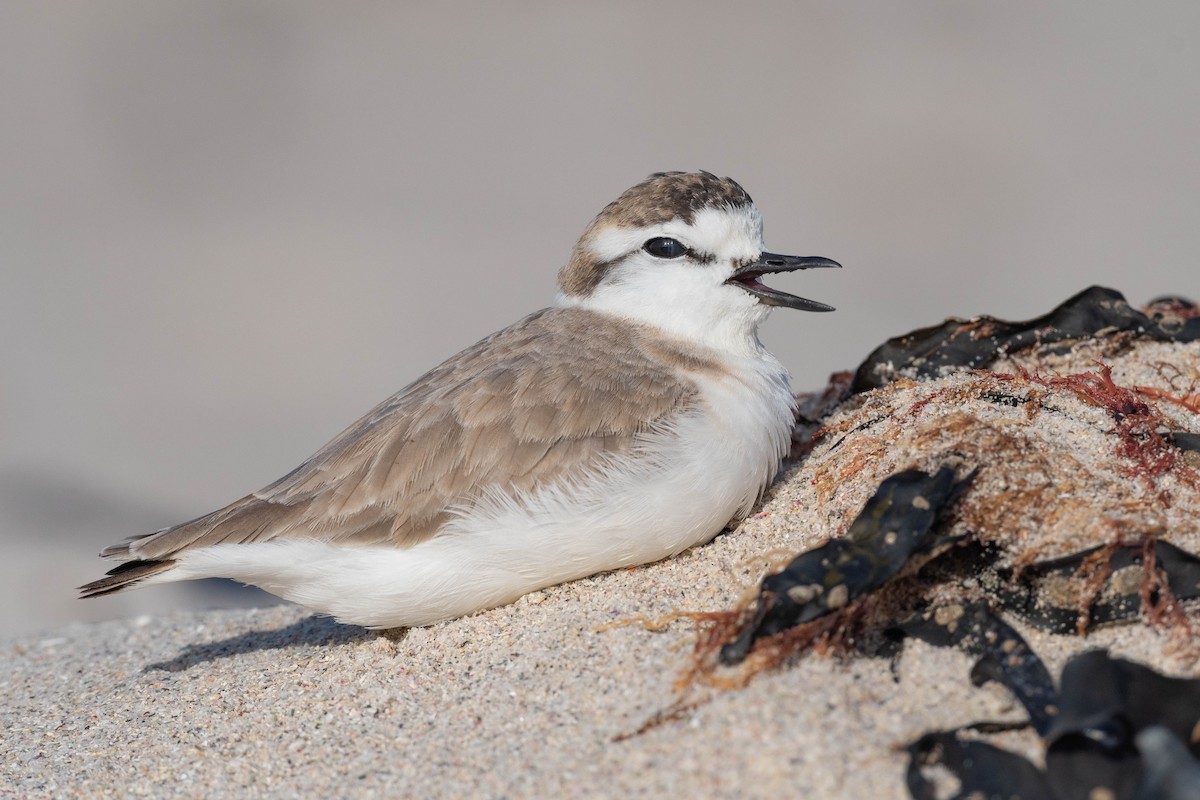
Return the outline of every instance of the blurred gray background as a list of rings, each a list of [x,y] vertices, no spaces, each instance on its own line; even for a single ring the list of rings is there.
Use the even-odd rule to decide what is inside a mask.
[[[254,600],[253,596],[180,586],[150,588],[102,601],[76,602],[72,587],[101,574],[100,546],[210,511],[282,475],[368,408],[457,350],[553,300],[554,276],[585,224],[606,202],[653,170],[702,168],[739,179],[763,210],[771,249],[837,258],[846,269],[776,278],[777,285],[839,307],[835,315],[775,314],[762,337],[792,370],[796,388],[819,388],[833,369],[851,368],[884,338],[955,315],[1034,316],[1093,282],[1114,286],[1138,304],[1160,293],[1200,294],[1195,256],[1200,246],[1200,3],[787,2],[549,3],[49,2],[0,4],[0,543],[0,632],[47,629],[67,621]]]

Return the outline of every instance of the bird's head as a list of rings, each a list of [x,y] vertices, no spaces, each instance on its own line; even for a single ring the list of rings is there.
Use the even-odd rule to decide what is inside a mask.
[[[735,181],[706,173],[665,172],[655,174],[629,189],[601,211],[584,232],[559,276],[559,305],[576,305],[652,324],[673,335],[717,345],[740,346],[775,305],[809,311],[833,311],[830,306],[770,288],[760,280],[766,274],[840,265],[826,258],[778,255],[763,250],[761,215],[748,194]]]

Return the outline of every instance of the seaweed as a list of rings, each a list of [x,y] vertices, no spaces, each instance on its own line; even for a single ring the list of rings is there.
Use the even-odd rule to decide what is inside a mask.
[[[939,766],[958,779],[959,789],[953,796],[954,800],[978,798],[1009,798],[1039,800],[1053,797],[1046,775],[1026,759],[985,742],[962,739],[958,730],[929,732],[907,747],[910,758],[905,780],[911,796],[917,800],[936,800],[939,796],[934,781],[923,772]]]
[[[1085,372],[1045,378],[1022,371],[1021,377],[1043,387],[1068,389],[1084,402],[1105,409],[1114,420],[1115,426],[1110,432],[1118,437],[1118,454],[1133,464],[1129,474],[1142,478],[1150,490],[1157,491],[1163,503],[1169,505],[1169,496],[1157,487],[1157,477],[1169,472],[1190,484],[1193,489],[1200,488],[1200,477],[1180,459],[1179,445],[1169,440],[1170,434],[1162,434],[1161,430],[1169,427],[1169,420],[1141,399],[1140,395],[1160,397],[1182,402],[1179,398],[1160,391],[1141,387],[1136,390],[1118,385],[1112,380],[1111,367],[1098,361],[1099,373]]]
[[[1182,451],[1195,452],[1200,452],[1200,434],[1185,432],[1172,432],[1167,435],[1168,440],[1178,449]]]
[[[1031,346],[1070,341],[1123,331],[1157,340],[1184,342],[1200,340],[1200,317],[1194,305],[1177,297],[1157,300],[1147,308],[1148,314],[1132,308],[1121,293],[1104,287],[1093,286],[1076,294],[1045,315],[1024,322],[1014,322],[983,316],[967,320],[952,318],[936,326],[921,329],[890,339],[871,353],[857,369],[851,391],[857,393],[879,388],[901,376],[920,379],[937,377],[956,369],[980,369],[997,358]]]
[[[786,568],[763,579],[753,605],[709,619],[695,661],[701,664],[704,650],[750,674],[803,651],[841,646],[875,653],[898,650],[897,640],[908,635],[973,654],[972,683],[1000,682],[1024,706],[1024,721],[976,722],[953,730],[928,732],[909,745],[908,787],[913,797],[1005,797],[1200,800],[1200,680],[1165,677],[1148,667],[1093,650],[1068,661],[1057,687],[1046,665],[1002,615],[1014,615],[1044,631],[1084,635],[1095,625],[1143,617],[1151,626],[1166,628],[1191,657],[1200,651],[1183,601],[1200,598],[1200,557],[1159,538],[1164,526],[1152,519],[1136,534],[1120,526],[1098,546],[1037,563],[1033,547],[1004,564],[1005,544],[975,530],[986,526],[975,500],[957,517],[959,535],[951,535],[947,513],[976,473],[956,481],[953,467],[943,466],[932,474],[909,469],[883,481],[844,536],[796,557]],[[1136,340],[1200,342],[1200,307],[1179,298],[1158,299],[1139,312],[1114,290],[1093,286],[1032,321],[1009,322],[989,317],[950,321],[888,340],[858,367],[849,393],[862,393],[898,380],[924,380],[971,369],[993,379],[974,396],[993,404],[1024,408],[1029,418],[1049,407],[1046,398],[1068,394],[1105,412],[1119,470],[1145,485],[1150,495],[1170,507],[1172,492],[1200,489],[1200,435],[1182,429],[1163,402],[1200,414],[1200,373],[1184,364],[1156,363],[1163,388],[1117,384],[1105,362],[1091,370],[1046,377],[1018,366],[1011,376],[982,372],[992,361],[1032,347],[1042,354],[1067,353],[1084,339],[1099,340],[1105,358]],[[1046,745],[1044,768],[986,741],[987,734],[1019,725],[1034,729]],[[931,394],[890,414],[918,417],[931,402],[955,402],[964,389],[933,387]],[[857,430],[848,419],[810,433],[810,442],[837,435],[828,452]],[[950,457],[957,462],[976,460],[960,447]]]
[[[1049,696],[1038,698],[1038,707],[1051,710],[1047,719],[1030,719],[1046,745],[1044,770],[1021,757],[984,742],[964,738],[964,733],[990,730],[987,723],[976,723],[951,730],[927,733],[908,746],[910,761],[906,777],[910,794],[918,800],[936,797],[932,775],[938,768],[948,771],[958,782],[957,798],[979,797],[1030,798],[1057,800],[1108,798],[1115,800],[1195,800],[1200,796],[1200,742],[1195,741],[1200,724],[1200,680],[1168,677],[1135,662],[1114,658],[1101,649],[1074,656],[1063,669],[1060,691],[1049,687]],[[994,662],[1002,674],[1027,667],[1002,660]],[[1009,687],[1021,685],[1021,678],[1009,675],[1001,679]],[[961,644],[945,636],[941,644]],[[1029,708],[1028,700],[1016,690],[1017,697]]]
[[[958,477],[975,463],[1003,472],[1014,468],[1000,452],[956,446],[936,471],[904,470],[882,481],[842,538],[830,539],[762,579],[756,593],[731,610],[692,615],[698,631],[692,666],[676,687],[735,687],[803,652],[896,654],[905,635],[974,654],[972,683],[999,682],[1022,703],[1025,718],[1018,722],[978,722],[948,731],[930,731],[909,745],[908,787],[917,799],[948,796],[933,775],[958,781],[957,797],[1200,799],[1200,680],[1168,678],[1142,665],[1111,658],[1101,651],[1079,655],[1066,664],[1059,687],[1033,648],[1001,615],[1014,615],[1044,631],[1084,635],[1095,625],[1143,617],[1195,656],[1200,650],[1183,602],[1200,597],[1200,557],[1158,538],[1166,526],[1152,519],[1137,533],[1115,523],[1096,547],[1038,562],[1039,546],[1015,554],[986,527],[994,515],[1009,514],[1015,502],[991,503],[997,481],[989,481],[988,495],[955,509],[980,468]],[[1029,419],[1050,407],[1047,398],[1071,395],[1105,413],[1118,469],[1145,484],[1151,496],[1170,506],[1168,490],[1200,489],[1200,437],[1154,406],[1157,400],[1200,414],[1200,375],[1185,364],[1156,363],[1164,388],[1119,385],[1102,361],[1095,370],[1046,377],[1017,366],[1013,375],[982,372],[990,361],[1035,346],[1040,353],[1068,351],[1085,338],[1106,340],[1099,351],[1110,355],[1136,338],[1181,342],[1200,341],[1200,307],[1177,298],[1160,299],[1138,312],[1116,291],[1092,286],[1034,321],[1010,322],[984,317],[922,329],[883,344],[861,365],[848,389],[846,375],[835,375],[824,392],[803,397],[793,456],[804,455],[820,440],[828,454],[847,438],[887,417],[916,418],[934,400],[941,406],[976,399],[1023,410]],[[896,380],[934,378],[955,370],[978,370],[979,381],[937,387],[906,407],[880,409],[863,400],[865,413],[821,428],[820,421],[849,397]],[[987,734],[1018,726],[1033,728],[1047,746],[1044,769],[983,739]],[[834,477],[858,469],[877,449],[851,453]],[[646,724],[652,727],[696,706],[682,701]],[[1021,498],[1020,487],[1000,482],[1001,492]],[[1058,517],[1088,525],[1086,508],[1079,517]],[[1040,519],[1034,506],[1028,517],[1032,525]]]
[[[757,641],[814,620],[830,612],[844,608],[864,594],[877,590],[903,570],[913,556],[933,551],[943,543],[929,536],[942,509],[951,504],[973,480],[975,472],[956,482],[954,469],[945,465],[932,475],[918,470],[903,471],[884,480],[851,525],[846,536],[796,556],[782,571],[767,576],[762,582],[754,613],[735,638],[720,649],[720,661],[727,665],[740,663]]]
[[[928,583],[956,584],[963,576],[990,573],[996,578],[980,591],[995,604],[1047,632],[1085,634],[1092,625],[1133,619],[1143,612],[1152,625],[1171,628],[1188,646],[1192,628],[1180,601],[1200,598],[1200,557],[1153,536],[1098,546],[1065,556],[1011,568],[995,566],[997,551],[966,535],[954,537],[938,531],[943,515],[971,484],[977,470],[956,481],[954,468],[943,466],[934,474],[909,469],[885,479],[852,523],[846,535],[798,555],[781,570],[764,577],[751,607],[703,615],[696,662],[703,665],[709,652],[717,649],[721,665],[739,665],[759,646],[792,654],[838,635],[862,634],[866,624],[917,634],[946,624],[962,640],[1020,643],[1014,632],[981,627],[981,611],[969,605],[940,607],[938,620],[917,614],[897,623],[904,604],[866,614],[865,604],[874,597],[886,598],[883,590],[915,575]],[[758,666],[775,664],[782,658],[774,654]]]
[[[1018,632],[996,615],[989,604],[981,600],[971,603],[945,603],[922,610],[897,625],[894,630],[938,646],[955,646],[979,657],[970,674],[975,686],[991,681],[1001,683],[1014,694],[1026,709],[1032,725],[1041,736],[1047,733],[1056,712],[1056,694],[1052,678],[1045,666]]]
[[[1018,575],[1011,570],[1000,570],[1001,585],[997,591],[998,598],[1004,608],[1018,614],[1032,625],[1051,633],[1083,633],[1094,624],[1134,619],[1145,606],[1148,610],[1158,607],[1165,599],[1163,590],[1168,590],[1174,600],[1200,598],[1200,558],[1166,541],[1150,539],[1142,543],[1106,545],[1026,566]],[[1092,576],[1101,578],[1091,591],[1086,591],[1087,580]],[[1070,602],[1071,598],[1082,599],[1087,603]],[[1148,586],[1147,579],[1153,580],[1156,585]]]

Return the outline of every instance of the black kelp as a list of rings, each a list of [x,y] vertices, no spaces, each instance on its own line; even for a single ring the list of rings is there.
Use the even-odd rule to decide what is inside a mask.
[[[976,738],[990,726],[978,723],[953,730],[927,733],[909,746],[910,762],[906,777],[910,794],[918,800],[935,797],[931,768],[947,769],[960,783],[955,797],[1037,798],[1041,800],[1197,800],[1200,796],[1200,746],[1200,680],[1166,677],[1139,663],[1111,657],[1100,649],[1074,656],[1063,669],[1061,689],[1039,685],[1035,709],[1030,709],[1029,697],[1020,691],[1025,677],[1008,674],[1012,669],[1027,672],[1027,667],[1002,660],[993,663],[1003,681],[1031,712],[1031,722],[1046,744],[1045,769]],[[1039,720],[1032,713],[1048,708],[1053,713]],[[937,643],[958,644],[947,637]]]
[[[925,609],[898,624],[895,630],[937,646],[954,646],[978,657],[971,674],[972,682],[977,686],[989,681],[1001,683],[1013,693],[1026,709],[1033,727],[1043,736],[1047,733],[1056,712],[1056,699],[1053,681],[1047,669],[1019,633],[994,613],[988,603],[980,601],[972,603],[948,603]]]
[[[997,570],[1000,581],[997,596],[1004,608],[1017,614],[1040,629],[1054,633],[1084,632],[1093,625],[1136,618],[1146,600],[1152,605],[1159,603],[1163,587],[1177,600],[1200,598],[1200,558],[1166,541],[1148,539],[1140,543],[1097,547],[1066,556],[1036,563],[1023,569],[1015,580],[1012,570]]]
[[[1045,315],[1026,321],[1014,322],[983,316],[967,320],[951,318],[939,325],[921,329],[890,339],[871,353],[856,370],[852,391],[857,393],[879,388],[899,377],[934,378],[956,369],[980,369],[997,358],[1031,346],[1071,341],[1124,331],[1158,340],[1188,342],[1200,339],[1200,316],[1191,302],[1175,298],[1166,298],[1151,305],[1149,315],[1131,307],[1120,292],[1099,286],[1093,286],[1076,294]]]
[[[975,473],[956,483],[954,469],[944,466],[933,475],[917,470],[902,471],[883,481],[852,524],[846,536],[797,556],[784,570],[764,578],[753,617],[734,641],[721,648],[721,662],[734,665],[743,659],[754,642],[844,607],[862,595],[877,589],[898,574],[914,555],[932,550],[939,543],[929,535],[941,510],[952,502],[970,482]]]

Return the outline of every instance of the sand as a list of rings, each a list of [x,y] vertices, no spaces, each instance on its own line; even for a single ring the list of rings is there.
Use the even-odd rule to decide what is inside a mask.
[[[696,633],[686,618],[655,632],[638,625],[607,627],[613,621],[731,608],[779,553],[810,547],[842,529],[878,481],[870,469],[843,476],[836,497],[824,499],[814,469],[830,470],[830,455],[819,448],[778,482],[760,510],[731,532],[664,562],[593,577],[534,593],[509,606],[391,637],[318,618],[297,607],[168,614],[66,628],[0,641],[4,731],[0,749],[0,797],[556,797],[752,797],[904,798],[905,744],[927,731],[987,719],[1024,719],[1022,708],[998,685],[970,685],[970,656],[908,640],[897,659],[857,656],[839,660],[810,654],[737,690],[698,689],[681,696],[675,682],[688,665]],[[1136,623],[1102,628],[1085,639],[1018,627],[1056,675],[1070,654],[1100,646],[1179,675],[1195,667],[1166,654],[1167,636]],[[1056,441],[1094,459],[1115,458],[1112,439],[1101,419]],[[643,724],[684,696],[699,704],[687,712],[635,735]],[[1015,732],[999,742],[1033,756],[1040,746],[1030,732]],[[1072,420],[1069,414],[1045,416],[1048,437]],[[1167,353],[1200,364],[1200,344]],[[1196,416],[1175,410],[1171,414],[1200,431]],[[1120,375],[1138,376],[1127,360]]]
[[[668,704],[693,637],[686,621],[654,634],[635,627],[598,630],[608,620],[683,607],[717,608],[732,598],[722,589],[746,549],[728,536],[673,561],[544,590],[511,606],[431,628],[413,630],[397,642],[286,606],[259,611],[226,611],[67,627],[48,636],[3,642],[4,737],[0,792],[9,797],[244,796],[590,797],[639,796],[767,797],[786,792],[801,796],[902,798],[905,757],[895,749],[927,730],[988,718],[1019,719],[1023,712],[1002,689],[970,687],[968,656],[910,641],[894,669],[887,660],[806,658],[791,668],[761,676],[741,691],[720,692],[682,719],[615,743]],[[1138,656],[1161,648],[1161,636],[1126,625],[1096,634],[1087,643]],[[1055,669],[1079,641],[1036,634],[1030,640]]]

